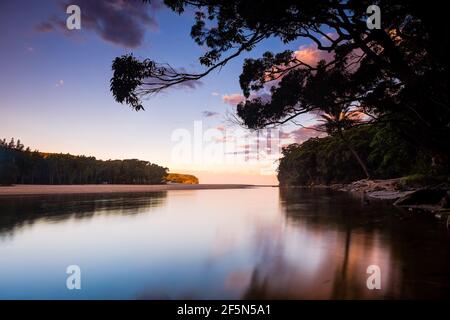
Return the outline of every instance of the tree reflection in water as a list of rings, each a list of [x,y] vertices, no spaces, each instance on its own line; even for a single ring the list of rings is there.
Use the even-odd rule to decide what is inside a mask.
[[[358,196],[326,190],[293,189],[280,189],[280,201],[285,217],[283,236],[276,239],[279,243],[261,244],[261,249],[265,251],[264,257],[251,272],[250,283],[243,297],[247,299],[265,298],[302,299],[327,299],[430,298],[448,297],[450,293],[450,249],[448,233],[430,217],[412,215],[381,201],[372,201],[368,206],[358,200]],[[379,265],[381,269],[381,290],[369,290],[366,286],[366,280],[371,275],[366,273],[367,267],[372,264]],[[260,240],[267,239],[263,234]]]
[[[35,196],[0,197],[0,236],[10,235],[22,227],[31,225],[38,221],[44,221],[53,222],[62,221],[73,218],[78,219],[84,219],[91,218],[96,215],[109,214],[116,214],[131,215],[146,212],[150,208],[164,205],[167,194],[167,192],[151,192],[153,193],[99,194],[57,195]]]

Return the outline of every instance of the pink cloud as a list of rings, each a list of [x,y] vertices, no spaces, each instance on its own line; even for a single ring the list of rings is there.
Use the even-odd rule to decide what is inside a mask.
[[[243,94],[235,93],[236,94],[224,95],[222,97],[223,102],[231,105],[234,106],[245,100],[246,100],[244,95]],[[251,94],[249,97],[250,100],[255,99],[257,98],[262,100],[262,101],[266,103],[271,101],[271,95],[267,93],[254,93],[256,94]]]
[[[322,137],[326,136],[326,133],[315,130],[315,126],[311,126],[309,127],[302,127],[294,130],[289,133],[290,138],[294,140],[297,143],[301,143],[311,138],[318,137]]]
[[[319,50],[316,44],[306,45],[300,46],[298,50],[294,51],[294,57],[303,62],[311,66],[311,67],[315,67],[320,60],[324,60],[327,62],[331,62],[335,57],[334,52],[330,52],[323,50]],[[352,72],[356,71],[359,67],[360,58],[364,55],[363,51],[358,48],[350,52],[348,56],[348,63],[349,71]],[[331,39],[336,39],[337,35],[333,33],[328,33],[327,36]],[[329,43],[324,44],[324,46],[330,45],[329,40],[322,36],[322,40]]]
[[[236,94],[227,95],[223,95],[222,98],[223,102],[230,105],[234,106],[245,100],[245,99],[244,95],[235,93]]]
[[[294,57],[299,60],[313,67],[315,67],[320,60],[324,60],[328,62],[332,60],[334,57],[334,53],[321,50],[318,49],[316,45],[302,45],[304,46],[300,46],[298,50],[294,51]]]
[[[291,137],[290,133],[288,132],[280,131],[280,136],[279,134],[280,139],[290,139]]]
[[[318,62],[322,60],[329,62],[334,59],[334,53],[318,49],[316,44],[300,45],[299,49],[293,52],[292,57],[309,66],[313,68],[316,67]],[[277,79],[272,80],[271,76],[273,71],[282,71],[288,68],[292,68],[295,64],[293,61],[292,64],[288,66],[276,66],[271,70],[268,71],[265,78],[266,82],[266,88],[278,84],[284,76],[286,74],[279,75]],[[304,64],[297,67],[298,68],[305,68]],[[328,35],[331,37],[333,35]]]

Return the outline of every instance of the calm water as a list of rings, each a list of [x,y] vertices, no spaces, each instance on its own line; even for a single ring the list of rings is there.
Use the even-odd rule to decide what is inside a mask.
[[[0,299],[83,299],[90,298],[113,299],[225,299],[248,298],[333,299],[450,298],[450,234],[444,226],[427,217],[413,215],[377,201],[365,207],[359,199],[348,194],[321,190],[257,188],[251,189],[181,191],[134,195],[92,195],[0,198]],[[81,290],[67,290],[66,285],[66,267],[75,264],[81,267]],[[368,290],[366,286],[366,267],[374,264],[381,268],[381,290]]]

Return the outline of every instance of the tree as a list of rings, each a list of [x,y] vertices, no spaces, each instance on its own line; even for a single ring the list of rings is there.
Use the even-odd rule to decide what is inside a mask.
[[[11,185],[15,183],[17,178],[17,170],[18,172],[17,166],[13,163],[3,163],[5,164],[0,163],[0,185]]]
[[[168,169],[164,167],[145,161],[135,159],[119,160],[112,160],[104,161],[95,159],[95,157],[75,156],[68,154],[55,154],[41,153],[37,151],[32,151],[28,148],[25,149],[18,139],[16,144],[12,138],[10,144],[4,140],[0,140],[0,184],[28,183],[49,184],[96,184],[100,183],[139,184],[164,184]]]
[[[350,111],[346,106],[340,110],[338,109],[332,110],[335,111],[328,114],[322,114],[321,116],[324,122],[323,126],[325,127],[327,132],[332,135],[337,134],[342,140],[351,152],[352,154],[358,162],[365,174],[367,179],[370,179],[370,175],[365,162],[361,158],[353,147],[350,141],[346,137],[343,130],[347,130],[355,126],[359,121],[359,115],[358,111]]]
[[[349,143],[359,156],[366,160],[367,169],[375,179],[395,178],[415,174],[424,174],[428,176],[432,176],[429,165],[429,158],[399,137],[398,133],[388,125],[379,124],[379,125],[368,125],[354,126],[345,131],[346,143],[336,134],[321,138],[312,138],[300,144],[291,144],[283,149],[278,170],[278,178],[281,185],[299,185],[345,183],[363,178],[363,172],[359,169],[357,161],[348,147]],[[436,176],[437,181],[447,180],[448,175],[441,178]]]
[[[126,103],[136,110],[143,109],[140,99],[144,96],[154,94],[184,82],[198,80],[217,70],[242,53],[251,50],[265,39],[278,38],[288,44],[300,38],[310,39],[320,51],[331,54],[333,58],[320,66],[311,65],[297,57],[292,51],[288,50],[275,54],[267,51],[261,59],[246,59],[240,79],[240,84],[246,99],[238,110],[238,115],[245,124],[260,126],[267,124],[274,125],[292,120],[301,114],[313,111],[316,107],[309,104],[301,81],[312,76],[321,68],[325,68],[326,72],[344,68],[349,77],[342,94],[378,119],[391,122],[402,129],[405,138],[433,157],[435,163],[448,164],[450,157],[448,145],[450,138],[450,111],[447,92],[448,84],[448,27],[444,10],[436,10],[435,6],[410,3],[399,3],[393,0],[332,0],[320,1],[314,0],[260,1],[256,6],[253,1],[237,0],[164,0],[165,4],[174,11],[181,14],[187,10],[195,10],[195,21],[191,30],[191,35],[195,42],[209,49],[198,59],[207,70],[197,74],[182,72],[167,64],[161,64],[149,59],[139,61],[131,55],[119,57],[114,60],[111,90],[117,102]],[[369,29],[366,24],[366,7],[376,4],[380,7],[382,14],[382,29]],[[338,82],[330,86],[317,86],[317,94],[334,90]],[[271,101],[265,102],[256,94],[269,92]]]

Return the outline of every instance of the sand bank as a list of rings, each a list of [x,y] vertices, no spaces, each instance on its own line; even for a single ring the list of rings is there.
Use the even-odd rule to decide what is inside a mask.
[[[151,185],[105,185],[26,185],[0,186],[0,196],[33,195],[62,194],[81,194],[104,193],[124,193],[147,192],[158,192],[172,190],[190,190],[213,189],[229,189],[248,188],[253,186],[251,185],[235,184],[199,184],[195,185],[181,184]]]

